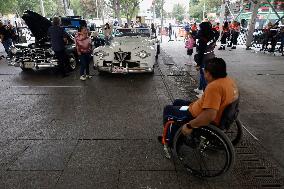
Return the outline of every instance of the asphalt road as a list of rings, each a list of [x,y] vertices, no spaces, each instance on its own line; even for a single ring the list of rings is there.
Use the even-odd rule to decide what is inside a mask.
[[[161,134],[161,121],[163,107],[171,102],[173,98],[195,98],[191,91],[196,85],[193,78],[196,73],[187,67],[180,64],[182,59],[177,60],[175,56],[164,45],[162,54],[159,59],[159,68],[157,67],[154,75],[140,74],[99,76],[96,72],[92,71],[93,78],[84,82],[80,81],[78,70],[64,79],[53,70],[45,70],[24,73],[19,68],[9,67],[2,61],[0,65],[0,102],[1,106],[0,115],[0,188],[96,188],[100,189],[105,188],[142,188],[148,189],[163,188],[270,188],[283,188],[283,177],[280,167],[282,162],[275,158],[275,153],[284,154],[279,148],[283,146],[283,128],[275,133],[268,129],[264,131],[259,127],[265,122],[271,122],[270,117],[262,114],[260,100],[266,106],[269,102],[254,97],[256,90],[250,86],[258,87],[249,80],[239,80],[242,94],[246,94],[242,101],[244,111],[241,115],[246,126],[253,129],[254,135],[261,136],[264,132],[274,133],[271,139],[268,135],[266,141],[277,140],[278,150],[268,148],[273,143],[267,143],[264,149],[259,140],[253,139],[249,133],[245,133],[243,141],[236,149],[237,154],[235,167],[227,176],[212,180],[205,180],[193,177],[177,164],[164,158],[161,145],[157,142],[156,137]],[[279,99],[281,103],[275,108],[281,108],[271,114],[280,117],[273,128],[280,128],[283,114],[276,113],[283,108],[283,99]],[[230,73],[238,72],[247,73],[248,68],[230,65]],[[251,125],[257,121],[257,126]],[[272,157],[266,156],[271,153]]]

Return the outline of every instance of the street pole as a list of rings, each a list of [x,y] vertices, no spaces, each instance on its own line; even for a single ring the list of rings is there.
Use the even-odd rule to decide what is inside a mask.
[[[203,10],[203,22],[205,18],[205,3],[204,1]]]
[[[253,11],[250,22],[247,38],[246,45],[246,50],[250,50],[252,39],[253,41],[253,33],[255,29],[256,19],[259,7],[260,7],[261,1],[256,2],[252,1],[251,2],[253,5]]]
[[[162,8],[161,12],[162,10],[161,17],[161,29],[160,33],[161,37],[161,44],[162,42],[162,32],[163,28],[164,16],[164,10],[163,12],[164,4],[164,0],[162,0]]]
[[[45,17],[45,12],[43,2],[44,1],[40,0],[40,4],[41,12],[42,16]]]

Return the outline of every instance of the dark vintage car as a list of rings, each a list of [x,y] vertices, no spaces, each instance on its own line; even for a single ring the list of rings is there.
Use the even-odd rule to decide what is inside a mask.
[[[53,51],[51,48],[50,40],[47,35],[48,29],[52,24],[50,20],[32,11],[26,10],[22,17],[35,39],[35,41],[31,43],[19,43],[14,45],[11,49],[11,56],[9,60],[9,64],[14,66],[19,67],[24,71],[32,69],[49,68],[58,67],[58,60],[55,56]],[[74,41],[74,36],[77,31],[79,26],[86,23],[84,20],[71,18],[64,18],[63,26],[65,29],[67,41],[66,46],[66,52],[68,56],[69,62],[67,66],[69,70],[74,70],[77,66],[78,58]],[[68,23],[68,19],[70,20]]]

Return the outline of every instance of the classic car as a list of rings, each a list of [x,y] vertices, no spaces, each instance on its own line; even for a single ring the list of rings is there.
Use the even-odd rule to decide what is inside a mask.
[[[101,73],[109,72],[110,73],[138,73],[143,72],[154,73],[154,65],[157,61],[158,55],[160,52],[160,46],[158,41],[155,37],[151,36],[151,32],[149,28],[116,28],[114,34],[113,38],[111,41],[110,45],[101,46],[93,50],[93,56],[94,68],[98,70],[100,74]]]
[[[53,51],[51,48],[50,40],[47,35],[48,29],[52,24],[50,20],[32,11],[26,10],[22,17],[35,39],[35,42],[29,43],[18,43],[11,47],[11,57],[7,60],[9,60],[9,65],[12,65],[16,67],[20,67],[24,71],[32,69],[48,68],[57,67],[58,65],[58,60],[55,56]],[[66,46],[66,52],[68,56],[69,62],[68,69],[73,70],[77,67],[77,57],[76,48],[74,42],[74,34],[78,29],[74,26],[63,26],[65,29],[67,41]],[[72,17],[72,23],[81,24],[82,20],[75,22]],[[64,19],[64,23],[66,23],[66,19]]]

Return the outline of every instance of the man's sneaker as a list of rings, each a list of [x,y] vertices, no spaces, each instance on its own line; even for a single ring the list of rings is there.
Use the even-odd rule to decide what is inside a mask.
[[[199,90],[197,87],[195,90],[194,88],[194,92],[199,93],[197,94],[202,94],[203,92],[203,90]]]
[[[86,79],[86,77],[84,76],[80,76],[80,80],[85,81]]]
[[[92,78],[92,76],[88,75],[86,75],[87,80],[88,79]]]
[[[202,97],[203,93],[201,94],[196,95],[196,97],[198,97],[200,99]]]
[[[234,46],[230,49],[236,49],[236,46]]]

